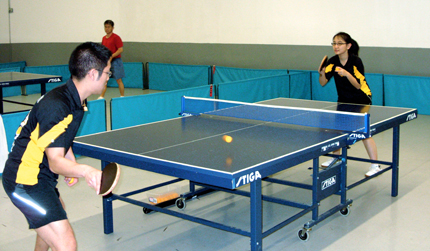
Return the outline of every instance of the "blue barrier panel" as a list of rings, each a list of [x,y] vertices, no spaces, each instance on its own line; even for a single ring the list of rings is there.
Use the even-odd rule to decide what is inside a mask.
[[[288,74],[288,70],[264,69],[252,69],[236,68],[228,67],[216,66],[213,75],[213,84],[219,84],[229,82],[251,79],[269,76],[277,75]]]
[[[9,68],[0,68],[0,72],[20,72],[21,70],[21,68],[19,67],[11,67]]]
[[[285,75],[271,76],[258,78],[245,80],[219,84],[217,90],[218,88],[218,93],[219,99],[230,100],[234,101],[247,102],[256,102],[269,99],[280,97],[289,97],[289,74],[283,74]]]
[[[178,117],[181,110],[181,97],[184,96],[200,97],[205,98],[212,98],[210,95],[210,85],[205,85],[207,86],[195,87],[173,91],[150,94],[120,98],[113,98],[111,101],[111,124],[112,129],[116,129],[164,120]]]
[[[290,71],[289,76],[290,74],[290,90],[289,97],[291,98],[302,99],[306,99],[310,100],[312,98],[311,93],[311,72],[309,71]]]
[[[9,152],[10,152],[16,133],[17,130],[23,120],[24,120],[28,113],[28,111],[23,111],[25,112],[20,112],[7,114],[3,114],[2,117],[4,125],[6,136],[7,144]]]
[[[384,84],[384,74],[366,73],[365,76],[367,82],[371,90],[372,94],[372,104],[374,105],[378,105],[383,106],[384,104],[384,90],[383,92]]]
[[[21,93],[21,87],[19,86],[13,86],[11,87],[3,88],[3,97],[7,97],[20,95]],[[0,68],[0,72],[20,72],[21,70],[21,68],[17,66],[18,67],[4,68]]]
[[[311,72],[312,96],[312,100],[324,101],[337,102],[338,98],[337,92],[334,80],[333,78],[323,87],[320,85],[319,80],[319,74],[316,70]]]
[[[429,99],[430,87],[430,77],[399,76],[393,75],[384,75],[384,83],[385,105],[389,106],[411,108],[417,108],[420,113],[426,115],[430,115],[430,103]]]
[[[76,136],[81,136],[91,134],[102,132],[107,130],[106,123],[106,104],[104,99],[89,101],[87,105],[88,111],[84,112],[84,117],[82,121],[79,129]]]
[[[169,64],[155,63],[148,63],[147,65],[148,81],[149,89],[158,90],[164,90],[166,91],[182,89],[201,86],[209,84],[210,76],[210,66],[186,65]]]
[[[54,83],[47,83],[46,86],[46,90],[47,92],[60,85],[64,83],[69,79],[71,75],[69,71],[68,65],[53,65],[49,66],[35,66],[25,67],[23,72],[42,74],[54,75],[58,75],[62,76],[62,82]],[[26,88],[27,94],[31,94],[40,93],[40,85],[28,85]]]
[[[18,61],[18,62],[2,63],[0,63],[0,68],[11,68],[18,67],[20,68],[20,72],[23,72],[24,68],[25,66],[26,68],[26,61]]]
[[[124,61],[123,65],[124,65],[125,76],[122,80],[125,87],[126,88],[139,88],[143,89],[143,63],[139,62],[129,62],[125,63]],[[110,78],[108,82],[108,87],[118,87],[118,86],[115,79],[114,78]]]

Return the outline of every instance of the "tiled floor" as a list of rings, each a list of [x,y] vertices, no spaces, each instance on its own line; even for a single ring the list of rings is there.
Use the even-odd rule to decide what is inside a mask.
[[[430,222],[430,191],[430,156],[428,147],[430,140],[430,116],[419,115],[418,119],[402,125],[400,129],[401,148],[400,157],[400,185],[399,194],[396,198],[391,197],[391,176],[390,172],[348,191],[348,198],[353,199],[350,215],[346,217],[336,214],[314,227],[307,242],[300,241],[297,236],[297,231],[311,218],[308,214],[264,239],[263,250],[279,251],[286,250],[428,250],[430,244],[427,227]],[[248,238],[158,213],[142,214],[142,208],[120,202],[114,201],[114,234],[103,235],[102,209],[101,200],[83,181],[72,188],[67,187],[63,182],[59,182],[59,189],[66,204],[69,219],[74,229],[80,250],[161,250],[182,251],[221,250],[225,251],[238,250],[250,250]],[[214,193],[194,201],[188,202],[185,212],[220,222],[247,229],[249,220],[248,199],[224,193]],[[2,189],[0,189],[0,251],[33,250],[36,232],[28,230],[26,221],[19,211],[12,205]],[[119,193],[171,178],[123,166],[122,175],[117,189]],[[275,225],[295,210],[293,209],[264,202],[264,228]],[[309,192],[264,183],[264,193],[288,195],[290,199],[303,200],[304,196],[309,196]],[[390,160],[391,152],[392,129],[374,136],[378,148],[380,159]],[[278,174],[281,177],[287,177],[300,181],[309,181],[311,172],[308,168],[312,163],[308,162]],[[362,177],[368,168],[367,164],[348,162],[348,180],[353,181]],[[348,151],[351,156],[366,156],[363,145],[359,142]],[[338,201],[338,197],[332,196],[322,202],[322,210]],[[98,161],[82,157],[79,161],[99,167]],[[149,90],[127,90],[126,95],[139,95]],[[109,88],[107,98],[118,95],[117,88]],[[143,194],[134,197],[145,200],[147,195]]]

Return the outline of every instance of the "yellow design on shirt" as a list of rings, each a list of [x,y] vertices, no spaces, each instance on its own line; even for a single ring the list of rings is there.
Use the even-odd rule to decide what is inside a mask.
[[[360,88],[366,95],[371,96],[372,94],[370,89],[365,79],[364,75],[361,74],[358,70],[356,66],[353,66],[355,78],[359,79],[359,83],[361,86],[361,88]]]
[[[21,163],[18,168],[16,183],[28,185],[34,185],[38,183],[38,176],[40,169],[39,167],[43,160],[44,153],[46,148],[67,129],[69,124],[73,121],[73,115],[71,114],[54,126],[52,128],[39,138],[39,122],[36,127],[30,136],[30,140],[23,155],[22,156]]]
[[[325,69],[325,73],[327,73],[331,72],[334,65],[335,64],[329,64],[331,65],[327,65],[327,67]]]

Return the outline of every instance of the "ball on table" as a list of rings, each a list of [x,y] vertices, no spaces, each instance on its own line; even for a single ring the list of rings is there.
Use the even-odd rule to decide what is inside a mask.
[[[221,138],[227,143],[231,143],[233,140],[233,138],[231,136],[225,135]]]

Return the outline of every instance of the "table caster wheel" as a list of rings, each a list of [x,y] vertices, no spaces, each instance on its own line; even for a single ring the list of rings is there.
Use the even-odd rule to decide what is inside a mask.
[[[143,207],[143,213],[146,214],[147,214],[152,211],[153,210],[151,210],[147,208]]]
[[[348,206],[344,208],[339,211],[341,215],[345,216],[345,217],[349,215],[350,213],[350,205],[348,205]]]
[[[183,198],[179,198],[175,201],[175,206],[176,204],[177,208],[181,209],[185,209],[186,205],[185,199]]]
[[[298,238],[303,241],[308,241],[310,237],[310,235],[309,230],[305,229],[300,229],[298,232]]]

